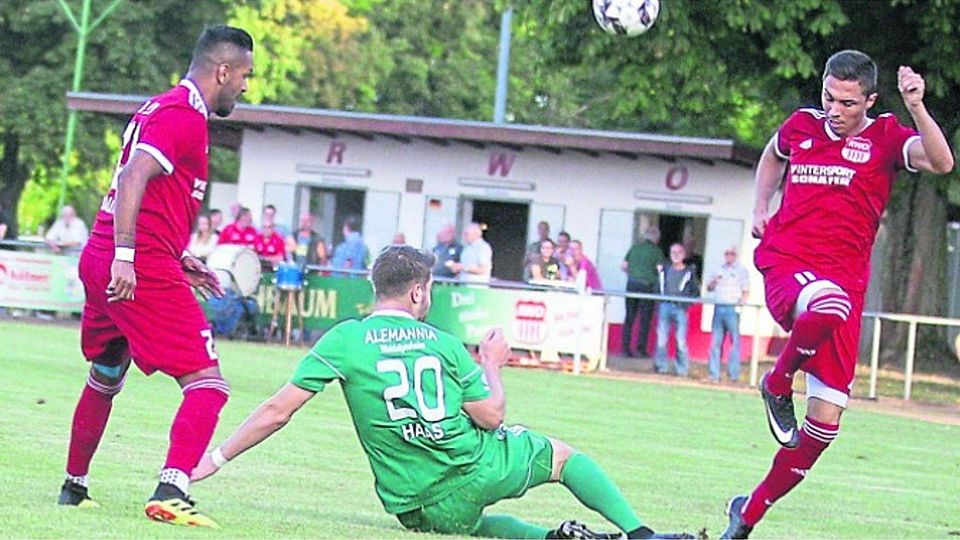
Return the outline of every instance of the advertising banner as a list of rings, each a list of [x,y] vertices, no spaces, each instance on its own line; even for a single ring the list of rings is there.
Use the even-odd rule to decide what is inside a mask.
[[[16,308],[71,312],[81,312],[84,301],[84,290],[78,275],[78,256],[0,250],[0,306]]]
[[[563,292],[511,290],[438,283],[433,286],[432,305],[427,322],[455,335],[467,344],[478,344],[487,330],[495,326],[503,327],[508,341],[514,348],[541,352],[552,355],[580,353],[592,360],[598,360],[603,354],[604,299],[598,296],[583,296]],[[305,288],[299,292],[299,305],[304,315],[304,325],[306,329],[325,330],[343,319],[362,317],[372,312],[374,300],[370,282],[365,279],[311,275],[306,278]],[[256,300],[260,308],[261,324],[269,324],[274,308],[275,289],[270,275],[265,275]],[[277,319],[283,322],[285,314],[281,313]],[[298,325],[294,316],[294,327]]]
[[[427,321],[444,330],[452,333],[468,344],[478,344],[489,327],[499,326],[503,328],[508,342],[515,348],[554,354],[574,354],[578,351],[588,358],[597,359],[602,355],[604,302],[602,297],[586,296],[561,292],[511,290],[447,285],[434,287],[432,308]]]

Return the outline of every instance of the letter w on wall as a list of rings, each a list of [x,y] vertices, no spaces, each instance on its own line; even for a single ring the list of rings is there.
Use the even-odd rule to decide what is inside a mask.
[[[516,154],[510,153],[491,153],[488,166],[488,176],[496,176],[498,172],[501,177],[505,177],[509,175],[516,158]]]

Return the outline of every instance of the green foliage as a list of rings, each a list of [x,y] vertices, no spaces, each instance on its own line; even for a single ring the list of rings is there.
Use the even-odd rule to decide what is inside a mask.
[[[0,135],[12,135],[19,143],[19,151],[13,159],[26,169],[33,190],[22,217],[32,228],[49,217],[49,208],[42,203],[51,195],[34,192],[57,190],[67,115],[65,95],[72,81],[77,38],[57,0],[5,0],[0,5],[0,68],[5,83],[0,86]],[[154,0],[140,3],[126,0],[89,36],[82,89],[86,90],[122,94],[150,95],[164,88],[172,74],[183,73],[189,60],[191,45],[205,24],[223,21],[224,7],[219,0],[197,0],[187,3],[176,0]],[[112,166],[117,157],[105,143],[104,131],[108,128],[119,129],[117,119],[91,114],[80,116],[76,140],[76,163],[80,171],[69,179],[71,187],[67,202],[84,208],[81,215],[88,223],[102,193],[99,185],[103,180],[96,172]],[[10,189],[13,178],[0,173],[0,193],[11,198],[0,205],[14,205],[21,194],[19,189]],[[109,0],[92,0],[93,19],[109,4]],[[80,12],[80,0],[66,0],[76,15]]]

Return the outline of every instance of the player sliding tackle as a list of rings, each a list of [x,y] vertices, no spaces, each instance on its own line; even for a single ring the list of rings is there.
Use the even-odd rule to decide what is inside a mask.
[[[561,482],[586,506],[600,513],[631,538],[693,538],[685,535],[658,535],[643,525],[621,493],[596,462],[564,443],[517,426],[504,426],[506,402],[500,372],[511,352],[500,330],[491,330],[481,343],[479,366],[455,337],[422,322],[430,308],[433,256],[406,245],[385,249],[371,269],[377,308],[366,319],[341,322],[326,333],[301,362],[290,383],[255,410],[242,426],[219,447],[203,458],[192,476],[195,481],[211,476],[226,463],[281,429],[295,412],[333,381],[340,383],[360,441],[376,479],[375,489],[385,508],[410,530],[509,538],[612,538],[621,536],[595,533],[575,521],[566,521],[552,531],[506,515],[483,514],[484,508],[504,499],[522,496],[529,489],[548,482]]]
[[[898,89],[917,130],[903,126],[889,113],[871,119],[866,112],[876,103],[877,69],[871,58],[859,51],[836,52],[826,63],[822,89],[823,110],[799,109],[783,124],[764,150],[756,171],[757,190],[753,233],[762,240],[755,253],[755,263],[764,276],[767,304],[776,321],[792,334],[772,370],[763,377],[760,385],[771,431],[782,448],[775,456],[771,469],[751,495],[732,498],[728,510],[729,525],[721,538],[746,538],[771,505],[798,485],[839,432],[839,421],[847,403],[855,371],[864,294],[869,276],[869,254],[898,169],[944,174],[953,169],[954,159],[942,131],[926,109],[923,100],[925,85],[923,78],[909,67],[898,68]],[[792,399],[794,373],[802,368],[807,374],[807,412],[802,427],[798,430]],[[776,214],[768,218],[769,203],[784,174],[787,163],[783,200]]]

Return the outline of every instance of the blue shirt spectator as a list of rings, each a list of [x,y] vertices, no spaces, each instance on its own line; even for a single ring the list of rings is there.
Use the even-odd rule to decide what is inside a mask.
[[[351,216],[345,219],[343,226],[344,241],[336,246],[332,259],[332,266],[337,269],[366,270],[368,266],[369,252],[360,233],[357,218]]]

